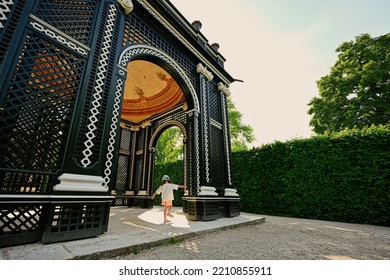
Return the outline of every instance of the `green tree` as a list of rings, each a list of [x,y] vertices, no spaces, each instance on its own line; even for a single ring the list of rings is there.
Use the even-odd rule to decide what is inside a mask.
[[[178,127],[170,127],[161,134],[159,138],[157,143],[157,147],[156,164],[165,164],[171,162],[175,162],[183,158],[183,135],[181,129]]]
[[[390,119],[390,33],[379,37],[373,38],[368,34],[362,34],[356,37],[354,41],[346,42],[342,43],[335,51],[339,53],[338,59],[328,75],[321,78],[317,83],[320,96],[312,99],[308,105],[310,106],[308,113],[312,116],[310,123],[315,133],[322,134],[325,132],[337,132],[346,129],[370,127],[372,125],[388,124]]]
[[[242,114],[237,110],[233,101],[229,98],[227,99],[228,105],[228,110],[229,122],[231,142],[231,147],[233,152],[239,151],[248,150],[248,144],[252,143],[255,139],[253,128],[248,125],[242,124]]]

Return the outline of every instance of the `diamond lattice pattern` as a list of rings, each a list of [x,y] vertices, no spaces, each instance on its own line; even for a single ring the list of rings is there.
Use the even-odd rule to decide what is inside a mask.
[[[0,142],[1,146],[0,161],[0,167],[54,172],[60,168],[65,147],[83,67],[84,61],[69,53],[34,35],[29,35],[25,42],[23,52],[19,59],[16,69],[13,75],[13,80],[10,84],[3,103],[3,116],[0,120]]]

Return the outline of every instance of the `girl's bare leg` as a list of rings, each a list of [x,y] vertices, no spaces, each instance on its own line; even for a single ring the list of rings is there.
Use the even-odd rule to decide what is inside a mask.
[[[165,206],[164,207],[164,222],[170,222],[167,218],[167,214],[169,211],[169,207]]]
[[[172,206],[170,206],[168,207],[167,216],[168,216],[172,218],[175,217],[169,212],[171,212]]]

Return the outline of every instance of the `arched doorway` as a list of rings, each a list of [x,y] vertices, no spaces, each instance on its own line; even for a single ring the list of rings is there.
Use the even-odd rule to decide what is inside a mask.
[[[184,136],[184,154],[183,158],[184,166],[184,183],[189,185],[192,181],[188,175],[199,162],[193,161],[193,156],[186,152],[190,150],[199,152],[199,150],[193,149],[187,141],[187,128],[192,122],[188,119],[193,117],[193,112],[198,110],[198,101],[195,93],[186,75],[175,62],[162,52],[149,46],[140,45],[127,47],[121,55],[119,72],[126,79],[117,85],[122,85],[122,96],[121,129],[118,159],[115,178],[112,182],[111,189],[116,198],[112,204],[117,205],[138,206],[148,208],[152,207],[152,199],[155,158],[157,140],[163,131],[170,127],[175,126],[180,128]],[[198,136],[198,129],[196,125],[195,131],[191,136],[193,140]]]
[[[155,151],[155,159],[153,168],[154,172],[153,184],[152,188],[154,193],[161,184],[161,179],[163,175],[168,175],[173,183],[182,184],[186,181],[187,174],[185,166],[186,166],[186,132],[184,127],[172,123],[162,128],[162,133],[157,131],[151,140],[150,145]],[[172,205],[177,206],[183,206],[182,197],[188,193],[182,189],[173,193],[175,198]],[[161,196],[157,196],[154,201],[154,205],[159,205],[161,201]]]

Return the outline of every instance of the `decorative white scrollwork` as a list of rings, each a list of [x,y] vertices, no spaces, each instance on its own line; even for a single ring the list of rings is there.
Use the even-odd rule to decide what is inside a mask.
[[[228,172],[228,181],[229,185],[232,185],[231,168],[230,155],[229,157],[230,153],[229,146],[230,148],[229,141],[229,137],[228,132],[229,130],[227,118],[227,112],[225,104],[226,104],[225,97],[226,96],[222,95],[222,101],[223,107],[222,105],[223,113],[223,121],[225,134],[224,132],[225,139],[226,155],[226,161]]]
[[[10,12],[11,11],[9,6],[15,5],[13,4],[15,3],[11,0],[1,0],[0,5],[0,29],[4,28],[4,26],[2,22],[3,21],[7,20],[7,17]]]
[[[85,46],[84,48],[79,46],[74,42],[68,39],[66,35],[62,35],[60,34],[61,32],[57,30],[53,27],[49,28],[45,26],[44,25],[42,21],[37,18],[33,16],[31,16],[32,20],[31,22],[31,26],[36,29],[36,30],[44,33],[48,36],[54,39],[60,43],[76,51],[82,55],[86,56],[88,54],[87,49],[89,48]],[[81,45],[81,42],[77,44]]]
[[[210,180],[210,176],[209,155],[209,133],[208,118],[208,114],[207,93],[207,87],[206,82],[204,78],[201,79],[202,87],[202,101],[203,109],[204,129],[204,142],[205,162],[206,180],[209,184]]]
[[[111,4],[110,6],[108,18],[106,26],[105,34],[103,40],[103,46],[102,51],[100,57],[97,76],[97,80],[95,81],[95,85],[92,104],[91,114],[89,118],[89,122],[87,126],[88,130],[86,135],[87,139],[84,144],[85,144],[85,148],[82,153],[83,153],[84,157],[81,161],[83,167],[87,168],[91,163],[90,157],[93,155],[92,148],[94,145],[93,139],[96,137],[95,132],[97,128],[96,124],[98,121],[98,116],[99,116],[103,90],[105,82],[107,69],[108,67],[108,62],[110,54],[113,31],[116,14],[116,9],[115,5]]]
[[[108,190],[110,181],[110,176],[112,172],[111,167],[112,169],[115,146],[116,134],[120,118],[121,98],[123,87],[123,83],[122,79],[118,78],[116,87],[114,103],[112,120],[111,121],[109,143],[107,150],[108,150],[106,158],[106,167],[104,171],[104,181],[102,185],[104,188]]]
[[[194,134],[195,138],[196,154],[196,168],[197,186],[197,197],[201,191],[200,180],[200,152],[199,131],[198,117],[196,112],[195,111],[194,124]]]

